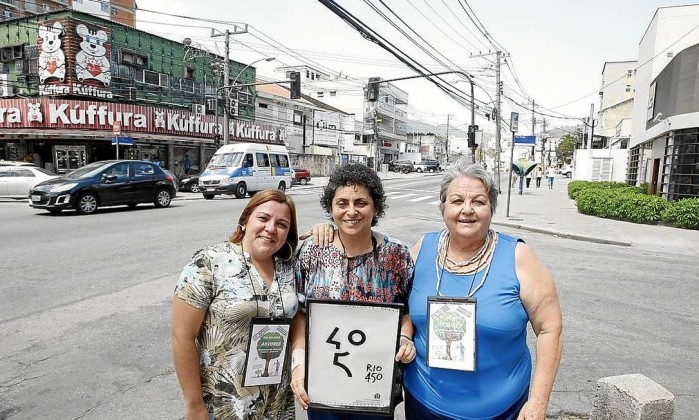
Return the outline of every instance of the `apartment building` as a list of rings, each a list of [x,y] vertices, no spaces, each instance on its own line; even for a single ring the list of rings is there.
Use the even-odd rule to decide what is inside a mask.
[[[135,6],[135,0],[0,0],[0,21],[4,21],[44,14],[62,10],[70,9],[94,15],[126,25],[131,27],[135,27]]]

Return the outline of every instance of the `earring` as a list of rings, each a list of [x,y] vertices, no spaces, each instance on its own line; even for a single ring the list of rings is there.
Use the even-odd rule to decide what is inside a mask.
[[[228,225],[224,233],[226,240],[230,240],[230,239],[232,235],[233,234],[229,235],[228,232],[231,226],[236,225],[236,229],[240,229],[244,232],[245,231],[245,227],[239,224],[235,224],[233,223],[229,225]]]
[[[281,253],[278,253],[277,256],[280,260],[284,262],[288,262],[292,259],[293,255],[293,249],[289,242],[285,242],[285,245],[288,246],[289,250],[288,255],[286,258],[282,258],[282,257]]]

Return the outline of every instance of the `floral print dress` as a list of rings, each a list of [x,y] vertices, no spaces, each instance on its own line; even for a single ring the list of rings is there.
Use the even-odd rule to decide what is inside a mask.
[[[200,371],[204,400],[213,419],[240,420],[295,419],[293,394],[290,388],[290,375],[288,369],[283,369],[282,382],[278,385],[242,387],[242,378],[248,344],[251,319],[256,316],[270,316],[292,318],[299,306],[295,291],[293,265],[275,258],[275,273],[271,288],[267,288],[247,254],[242,251],[241,246],[227,242],[208,247],[196,252],[190,263],[183,268],[175,290],[175,296],[193,307],[207,310],[196,343],[200,359]],[[283,366],[289,366],[286,359]]]

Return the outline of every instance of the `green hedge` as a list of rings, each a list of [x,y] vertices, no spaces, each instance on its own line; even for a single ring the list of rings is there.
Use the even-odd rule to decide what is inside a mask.
[[[576,202],[578,209],[581,213],[602,217],[618,219],[641,223],[654,223],[662,220],[662,214],[670,205],[667,201],[659,197],[642,194],[631,188],[617,188],[613,187],[608,189],[602,188],[589,188],[581,190],[577,194]]]
[[[640,223],[655,223],[661,221],[671,224],[676,227],[699,230],[699,198],[693,198],[681,200],[670,203],[658,196],[647,195],[648,185],[644,184],[638,187],[628,185],[624,183],[613,182],[573,181],[568,184],[568,194],[570,198],[575,199],[579,212],[600,217],[617,219]]]
[[[699,230],[699,198],[690,198],[672,202],[665,210],[662,214],[662,220],[671,224],[677,227],[689,229]]]
[[[599,189],[606,190],[622,189],[646,195],[647,189],[643,187],[636,187],[630,186],[626,183],[601,181],[597,182],[593,181],[573,181],[568,184],[568,194],[571,199],[576,199],[579,192],[590,189],[601,190]]]

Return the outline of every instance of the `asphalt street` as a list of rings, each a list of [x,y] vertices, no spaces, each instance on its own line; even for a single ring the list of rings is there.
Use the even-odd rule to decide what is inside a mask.
[[[196,250],[208,244],[225,240],[227,228],[234,224],[247,200],[221,197],[214,200],[178,199],[166,210],[144,205],[133,211],[123,208],[103,209],[90,216],[77,216],[68,212],[55,216],[29,208],[26,202],[0,201],[2,222],[0,302],[0,419],[122,419],[127,418],[182,419],[183,410],[169,346],[169,314],[172,291],[180,270]],[[697,266],[686,255],[574,240],[496,226],[498,230],[523,237],[535,250],[556,278],[565,319],[565,349],[548,414],[589,414],[598,378],[628,373],[643,373],[676,395],[676,419],[692,419],[699,410],[699,389],[696,382],[698,312],[693,293]],[[439,176],[413,175],[385,181],[389,210],[376,229],[412,245],[422,233],[443,227],[437,205]],[[303,231],[326,217],[319,205],[320,184],[290,189],[298,208],[299,225]]]

